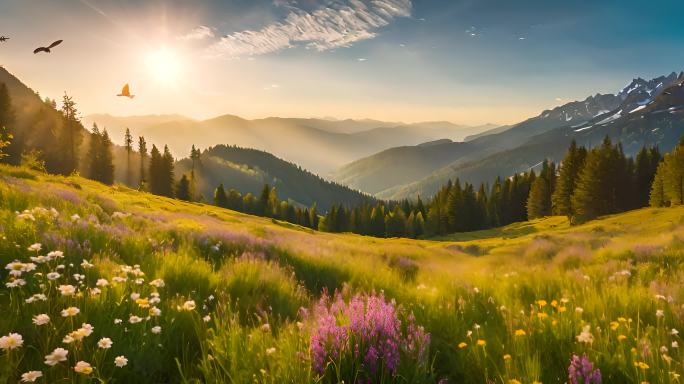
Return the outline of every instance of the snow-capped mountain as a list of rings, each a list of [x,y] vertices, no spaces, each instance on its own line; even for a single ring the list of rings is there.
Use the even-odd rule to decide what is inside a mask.
[[[583,132],[597,126],[605,126],[613,123],[617,120],[645,109],[659,96],[664,89],[670,87],[678,81],[679,76],[674,72],[666,76],[661,76],[648,81],[641,78],[636,78],[616,95],[621,101],[619,106],[611,110],[607,111],[584,123],[573,126],[575,132]]]
[[[622,143],[626,154],[633,155],[644,145],[657,145],[663,151],[669,151],[684,133],[684,75],[671,74],[648,80],[637,78],[615,94],[600,94],[544,111],[539,115],[510,127],[505,131],[478,137],[464,143],[436,146],[429,148],[406,147],[392,150],[360,160],[343,170],[356,176],[363,175],[359,180],[373,180],[376,197],[399,199],[416,195],[429,196],[450,179],[457,179],[472,182],[490,181],[497,176],[508,175],[533,168],[547,158],[559,162],[572,139],[589,147],[599,144],[606,135]],[[411,159],[411,164],[428,162],[438,150],[444,152],[452,162],[413,182],[401,185],[386,183],[384,191],[376,192],[380,188],[376,185],[385,169],[373,166],[384,162],[393,165],[401,164],[403,159]],[[389,162],[386,157],[397,152]],[[365,185],[353,185],[363,190]],[[413,156],[406,156],[409,151]]]

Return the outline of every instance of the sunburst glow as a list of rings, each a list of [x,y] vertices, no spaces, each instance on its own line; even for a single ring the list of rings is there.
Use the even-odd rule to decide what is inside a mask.
[[[182,61],[177,53],[165,47],[148,54],[145,61],[148,69],[153,78],[162,83],[173,83],[177,81],[182,71]]]

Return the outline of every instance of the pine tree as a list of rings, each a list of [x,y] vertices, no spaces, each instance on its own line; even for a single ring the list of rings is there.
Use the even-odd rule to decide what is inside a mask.
[[[492,186],[491,190],[487,204],[488,224],[491,226],[496,227],[500,226],[503,221],[502,215],[503,215],[502,209],[503,189],[502,183],[500,177],[497,178]]]
[[[425,231],[425,221],[422,212],[418,211],[417,211],[413,226],[414,236],[414,238],[419,238],[424,235]]]
[[[214,204],[220,207],[227,208],[228,206],[228,199],[225,191],[224,186],[222,183],[215,189],[214,193],[214,197],[213,198]]]
[[[463,231],[471,231],[479,228],[479,223],[480,219],[477,215],[478,213],[476,193],[472,184],[466,183],[463,192],[463,197],[464,205],[462,215],[464,221],[462,224]]]
[[[139,136],[138,143],[138,150],[140,158],[139,182],[139,190],[145,190],[146,179],[145,176],[145,163],[147,156],[147,144],[143,136]]]
[[[150,192],[154,194],[161,195],[164,189],[162,183],[161,174],[163,170],[162,159],[162,155],[154,143],[150,152],[149,171],[149,186]]]
[[[476,198],[476,211],[477,209],[476,217],[476,221],[474,224],[474,229],[483,229],[488,227],[489,225],[488,219],[489,215],[487,210],[488,206],[488,202],[487,189],[484,183],[482,183],[477,193]]]
[[[551,211],[551,206],[549,184],[543,177],[538,177],[534,182],[531,189],[527,204],[528,219],[534,219],[544,217],[549,215]]]
[[[448,231],[453,232],[459,232],[464,231],[468,218],[466,217],[465,206],[465,201],[462,189],[458,178],[451,188],[448,196],[447,203]]]
[[[540,175],[533,181],[527,202],[527,215],[529,219],[539,218],[549,216],[552,211],[552,196],[553,188],[556,183],[555,168],[554,164],[545,160]]]
[[[372,210],[370,218],[370,235],[378,237],[384,237],[386,232],[385,227],[385,223],[384,219],[385,213],[385,208],[382,204],[378,203]]]
[[[309,220],[311,227],[311,228],[318,229],[319,225],[319,217],[317,211],[317,205],[318,204],[314,203],[311,208],[309,212]]]
[[[191,150],[190,156],[191,162],[190,188],[191,194],[194,194],[196,190],[196,168],[199,164],[200,158],[201,153],[199,149],[196,149],[193,143]]]
[[[101,143],[101,138],[99,129],[96,123],[93,123],[93,126],[91,132],[88,153],[87,151],[87,156],[89,161],[87,177],[93,180],[100,180],[100,171]]]
[[[127,158],[126,179],[126,184],[130,186],[132,185],[132,179],[131,160],[131,156],[133,149],[133,138],[130,132],[129,128],[126,128],[124,139],[124,147],[126,151]]]
[[[386,237],[406,237],[407,231],[407,220],[402,208],[397,204],[392,211],[385,216],[384,222],[386,230]]]
[[[258,202],[258,210],[257,214],[261,216],[267,216],[269,211],[269,204],[271,189],[269,185],[265,184],[261,191],[260,196]]]
[[[161,191],[160,195],[170,197],[174,197],[174,182],[175,178],[174,173],[174,160],[167,145],[165,145],[164,150],[161,161],[160,176],[160,183]]]
[[[622,144],[618,143],[612,153],[611,160],[611,168],[614,173],[611,173],[614,190],[615,206],[612,212],[621,212],[635,208],[637,197],[635,193],[634,168],[634,160],[626,157],[623,150]]]
[[[87,154],[89,162],[87,169],[87,176],[91,179],[109,185],[113,184],[114,180],[114,171],[112,147],[113,145],[106,130],[100,131],[97,125],[94,122],[89,141],[89,148]]]
[[[578,147],[575,141],[573,140],[560,166],[560,170],[555,190],[552,196],[553,213],[559,215],[572,216],[572,196],[575,190],[580,171],[583,168],[587,153],[585,147]]]
[[[75,172],[78,168],[79,161],[78,150],[83,139],[82,134],[83,128],[77,115],[76,104],[71,97],[65,93],[63,97],[62,116],[62,125],[58,144],[61,152],[64,156],[59,165],[59,173],[67,175]]]
[[[626,165],[620,147],[614,147],[607,136],[600,147],[592,149],[588,154],[583,168],[580,174],[572,200],[573,215],[572,221],[580,223],[602,215],[618,212],[621,207],[625,189],[631,186],[623,184]]]
[[[15,115],[12,106],[12,101],[5,83],[0,83],[0,159],[15,165],[19,163],[23,149],[23,140],[15,128]]]
[[[667,157],[666,155],[664,171],[663,183],[666,199],[670,205],[680,205],[684,204],[684,146],[681,141]]]
[[[192,198],[190,188],[190,181],[184,173],[178,183],[176,190],[176,197],[181,200],[188,201],[192,201]]]
[[[668,206],[669,202],[666,197],[665,192],[664,185],[665,169],[668,165],[664,162],[659,164],[655,177],[652,185],[649,198],[649,205],[652,207],[661,207]]]
[[[8,156],[10,156],[6,153],[5,152],[5,148],[7,148],[11,143],[12,138],[13,136],[7,132],[7,130],[4,126],[0,126],[0,159],[2,159]]]
[[[113,154],[112,150],[113,144],[110,138],[106,129],[104,129],[100,136],[100,160],[99,165],[101,178],[98,180],[107,185],[112,185],[114,182],[114,173]]]

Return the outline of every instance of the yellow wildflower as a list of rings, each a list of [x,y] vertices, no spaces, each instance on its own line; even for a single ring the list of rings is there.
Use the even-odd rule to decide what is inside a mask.
[[[568,309],[564,306],[562,306],[558,308],[558,312],[561,313],[568,311],[566,310]]]
[[[486,342],[487,341],[480,339],[477,340],[477,345],[482,347],[486,346]]]
[[[557,300],[552,300],[551,302],[551,306],[555,308],[559,305],[558,304]]]
[[[627,339],[628,338],[624,335],[622,334],[617,337],[618,341],[623,341]]]
[[[466,348],[468,344],[464,342],[462,342],[458,344],[458,348],[461,349],[462,349]]]
[[[541,299],[537,301],[537,303],[539,306],[540,307],[545,307],[547,305],[547,301],[543,299]]]
[[[549,315],[543,312],[541,312],[537,314],[538,318],[541,320],[543,320],[547,318],[548,316]]]
[[[610,323],[610,328],[613,330],[617,330],[618,326],[619,328],[619,323],[617,321],[613,321],[611,322]]]
[[[525,336],[526,334],[526,332],[522,329],[517,329],[515,332],[515,336]]]
[[[505,354],[503,357],[504,361],[510,361],[512,358],[513,357],[509,354]]]

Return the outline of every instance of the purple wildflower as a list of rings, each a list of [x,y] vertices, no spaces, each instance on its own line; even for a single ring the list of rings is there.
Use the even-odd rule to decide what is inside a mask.
[[[593,364],[585,354],[581,358],[576,355],[573,355],[568,370],[568,376],[570,384],[601,384],[601,373],[599,369],[595,369]]]
[[[413,315],[409,316],[404,327],[393,302],[387,302],[383,295],[354,295],[347,304],[343,299],[339,293],[332,300],[325,294],[315,309],[315,326],[311,338],[311,350],[313,369],[321,375],[325,374],[328,363],[332,360],[347,366],[359,366],[365,376],[374,377],[381,369],[395,376],[403,357],[414,360],[419,365],[427,361],[430,336],[421,327],[416,325]]]

